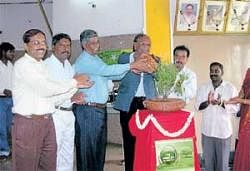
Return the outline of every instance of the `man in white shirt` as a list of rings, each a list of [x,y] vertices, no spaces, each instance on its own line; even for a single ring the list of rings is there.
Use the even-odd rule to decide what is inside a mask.
[[[240,107],[238,105],[224,104],[224,101],[226,101],[233,97],[237,96],[237,91],[235,87],[230,83],[226,81],[222,80],[223,70],[223,65],[217,62],[215,62],[210,64],[210,77],[211,81],[201,86],[198,91],[197,96],[196,108],[202,112],[202,140],[203,154],[205,161],[205,171],[228,171],[228,163],[229,159],[230,149],[232,130],[231,119],[232,113],[236,113]]]
[[[190,69],[185,66],[188,61],[190,53],[190,50],[186,47],[183,45],[175,47],[175,48],[173,52],[174,58],[174,63],[179,71],[176,80],[178,80],[181,74],[186,76],[187,78],[182,83],[183,90],[182,94],[179,94],[175,92],[173,92],[167,97],[174,98],[179,98],[183,100],[187,103],[193,98],[195,97],[197,89],[197,81],[196,74]]]
[[[37,29],[32,29],[25,32],[23,36],[24,47],[26,52],[23,57],[16,61],[13,71],[13,101],[14,105],[13,110],[15,114],[14,119],[14,123],[12,131],[13,157],[12,168],[13,171],[26,170],[24,171],[41,170],[52,171],[56,170],[56,138],[54,126],[51,115],[55,110],[55,102],[69,98],[69,94],[72,96],[75,92],[77,88],[85,88],[92,85],[87,76],[81,74],[75,75],[73,79],[62,81],[57,81],[52,79],[46,66],[42,60],[47,50],[46,38],[44,33]]]
[[[72,111],[72,105],[73,99],[75,101],[77,96],[77,102],[83,103],[83,93],[79,93],[74,95],[71,99],[69,98],[66,100],[57,102],[56,107],[58,109],[53,115],[53,119],[55,127],[57,144],[57,171],[69,171],[73,170],[74,149],[75,123],[75,119],[74,115]],[[73,68],[68,60],[71,54],[71,39],[69,35],[62,33],[55,35],[52,39],[52,50],[53,52],[51,56],[44,61],[49,70],[51,75],[55,80],[62,81],[71,80],[75,73]]]
[[[0,86],[0,160],[4,160],[7,159],[10,154],[10,149],[8,141],[8,135],[11,127],[12,117],[12,113],[11,109],[13,105],[12,98],[11,84],[12,76],[12,72],[13,66],[12,61],[14,60],[15,54],[15,47],[11,44],[7,42],[3,42],[0,46],[0,79],[2,80]]]

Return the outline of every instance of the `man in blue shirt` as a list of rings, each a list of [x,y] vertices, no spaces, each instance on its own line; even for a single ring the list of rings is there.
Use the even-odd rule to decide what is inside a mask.
[[[102,171],[104,166],[107,137],[107,120],[106,103],[108,99],[108,80],[120,80],[129,70],[136,71],[144,71],[148,69],[145,59],[137,60],[132,63],[125,64],[107,65],[98,57],[97,53],[99,52],[100,46],[99,39],[97,33],[93,30],[84,30],[80,36],[80,40],[83,51],[76,61],[75,64],[75,69],[76,73],[83,73],[87,74],[94,83],[92,87],[88,89],[80,89],[79,91],[85,93],[85,99],[86,103],[83,105],[76,104],[74,111],[76,119],[76,140],[77,170],[86,171],[96,171],[94,170]]]
[[[125,171],[132,171],[133,169],[134,154],[135,142],[135,137],[130,133],[129,128],[129,120],[138,109],[144,109],[143,102],[144,100],[156,97],[156,92],[153,74],[151,73],[144,73],[136,74],[132,72],[128,72],[121,81],[120,84],[116,100],[114,104],[114,108],[120,111],[120,122],[122,130],[123,142],[124,153],[125,165]],[[147,35],[143,34],[139,34],[135,36],[133,43],[133,53],[122,54],[119,58],[117,62],[123,64],[132,62],[138,58],[143,54],[149,54],[151,45],[151,40]]]

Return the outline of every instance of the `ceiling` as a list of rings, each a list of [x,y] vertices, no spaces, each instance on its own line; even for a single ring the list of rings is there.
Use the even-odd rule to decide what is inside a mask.
[[[37,0],[0,0],[0,4],[30,4],[37,3]],[[39,0],[43,3],[51,3],[54,1],[52,0]]]

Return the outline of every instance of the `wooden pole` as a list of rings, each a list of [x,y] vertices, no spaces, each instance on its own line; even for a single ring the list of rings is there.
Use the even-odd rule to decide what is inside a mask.
[[[50,25],[45,11],[42,5],[41,0],[37,0],[38,4],[40,8],[40,10],[43,16],[45,21],[50,33],[51,37],[53,36],[53,33]]]

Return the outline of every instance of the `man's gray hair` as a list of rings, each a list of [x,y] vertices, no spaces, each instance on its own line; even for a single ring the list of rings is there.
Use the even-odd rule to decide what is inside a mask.
[[[84,30],[80,35],[80,40],[81,44],[86,43],[88,42],[90,38],[97,37],[98,37],[98,36],[97,32],[93,30],[87,29],[88,30]]]

